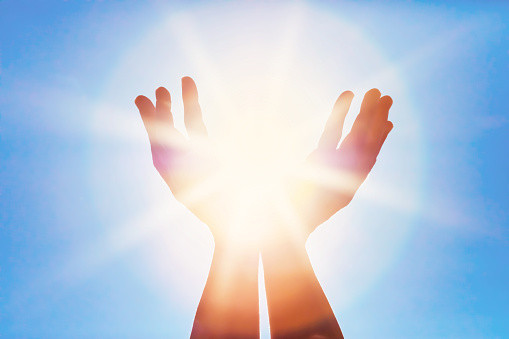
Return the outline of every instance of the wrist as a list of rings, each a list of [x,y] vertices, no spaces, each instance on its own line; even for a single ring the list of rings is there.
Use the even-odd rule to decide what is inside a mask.
[[[262,255],[278,256],[290,256],[299,253],[306,253],[305,245],[309,236],[309,234],[299,220],[296,220],[292,223],[279,220],[279,222],[275,222],[268,228],[269,232],[267,232],[266,236],[260,247]]]
[[[237,242],[230,239],[215,239],[215,245],[212,264],[222,275],[234,278],[235,279],[243,279],[252,276],[257,276],[260,252],[259,247],[252,246],[248,246],[242,243]]]
[[[226,251],[230,253],[234,253],[236,255],[247,256],[256,255],[258,258],[262,243],[267,238],[263,223],[246,220],[243,222],[235,223],[231,222],[228,226],[222,228],[221,232],[213,232],[214,237],[215,249],[217,251]]]
[[[286,278],[291,277],[298,279],[303,276],[307,276],[313,272],[312,268],[305,245],[305,241],[301,239],[293,239],[289,237],[285,239],[278,239],[279,241],[272,242],[268,245],[262,247],[261,254],[266,279],[273,279],[276,284],[286,280]]]

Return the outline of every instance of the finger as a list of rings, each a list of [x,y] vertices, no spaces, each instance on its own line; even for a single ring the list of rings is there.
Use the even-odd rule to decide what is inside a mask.
[[[387,121],[385,130],[380,141],[380,143],[381,147],[384,143],[389,133],[392,131],[393,127],[394,127],[392,122],[391,121]]]
[[[391,121],[387,121],[385,124],[383,133],[377,148],[376,153],[378,155],[388,135],[392,130],[393,128],[393,124]]]
[[[341,138],[345,118],[351,105],[354,95],[351,91],[344,91],[338,98],[335,103],[331,113],[328,119],[318,144],[318,148],[330,148],[334,149],[338,147],[337,146]]]
[[[199,135],[200,136],[207,136],[207,131],[204,122],[203,122],[201,109],[198,100],[198,94],[196,85],[194,81],[189,77],[182,77],[182,92],[184,107],[184,122],[189,135],[191,137]]]
[[[140,114],[146,128],[150,123],[150,120],[153,120],[155,117],[155,108],[150,99],[142,95],[139,95],[135,100],[135,104],[139,110]]]
[[[369,127],[373,118],[377,104],[380,98],[381,94],[378,89],[375,88],[368,91],[365,95],[362,102],[361,106],[360,111],[352,127],[352,130],[355,134],[360,133],[360,135],[364,134]]]
[[[162,120],[160,121],[166,123],[171,127],[174,127],[173,119],[171,111],[171,97],[169,91],[163,87],[159,87],[156,91],[156,115],[158,120]]]
[[[368,130],[367,135],[367,143],[368,147],[377,148],[380,142],[382,136],[385,131],[387,124],[389,112],[393,102],[392,98],[389,96],[385,96],[380,98],[374,111],[373,117]]]

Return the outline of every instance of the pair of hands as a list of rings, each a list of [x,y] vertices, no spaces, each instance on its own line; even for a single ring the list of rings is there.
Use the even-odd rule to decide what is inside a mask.
[[[295,213],[300,222],[292,224],[303,243],[313,230],[349,203],[371,170],[386,138],[393,126],[388,119],[389,110],[393,100],[388,96],[381,97],[380,90],[372,89],[365,94],[359,113],[350,132],[338,147],[342,134],[344,121],[354,95],[349,91],[342,93],[337,100],[333,108],[317,147],[310,155],[300,168],[295,171],[298,175],[289,175],[282,185],[286,198],[285,204]],[[146,96],[137,96],[135,103],[139,110],[150,139],[154,165],[177,199],[202,221],[208,225],[216,241],[224,238],[231,230],[231,216],[236,213],[232,198],[223,188],[228,186],[228,176],[221,173],[224,169],[216,157],[212,144],[209,139],[198,100],[197,86],[191,78],[185,76],[182,80],[182,94],[184,106],[184,120],[188,139],[175,128],[171,108],[171,95],[164,87],[157,88],[155,105]],[[236,181],[231,186],[240,184]]]
[[[249,162],[252,154],[248,153],[247,164],[237,164],[221,157],[208,137],[199,103],[196,85],[191,78],[182,78],[182,93],[184,105],[184,118],[188,139],[174,127],[170,93],[163,87],[157,88],[155,106],[147,97],[139,96],[135,102],[139,110],[150,139],[154,165],[177,199],[208,226],[213,234],[216,246],[208,278],[196,313],[191,338],[259,338],[258,283],[258,264],[260,252],[263,260],[266,292],[272,338],[343,338],[339,325],[313,271],[304,247],[309,234],[319,225],[348,204],[369,173],[392,126],[387,117],[393,100],[374,89],[367,92],[351,131],[338,147],[345,118],[353,98],[353,93],[347,91],[339,95],[317,147],[302,164],[280,177],[272,167]]]

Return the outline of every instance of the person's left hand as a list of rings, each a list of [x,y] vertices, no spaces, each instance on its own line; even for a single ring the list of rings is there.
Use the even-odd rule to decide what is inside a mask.
[[[231,218],[235,211],[235,206],[231,206],[232,198],[227,196],[230,192],[224,189],[226,182],[214,149],[207,133],[198,99],[198,94],[196,85],[190,77],[183,77],[182,82],[182,94],[184,106],[184,121],[189,138],[187,138],[175,128],[171,109],[171,98],[167,88],[161,87],[156,90],[156,106],[146,96],[137,96],[135,103],[139,110],[149,137],[154,165],[171,190],[176,199],[182,203],[203,222],[208,225],[216,241],[223,238],[232,231]]]

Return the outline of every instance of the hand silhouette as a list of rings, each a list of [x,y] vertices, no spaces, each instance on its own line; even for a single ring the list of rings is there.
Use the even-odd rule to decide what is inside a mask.
[[[320,139],[317,148],[310,155],[305,163],[287,183],[289,199],[294,210],[298,217],[303,230],[303,241],[317,227],[349,203],[371,170],[386,138],[393,126],[388,119],[389,110],[392,104],[392,99],[388,96],[381,97],[380,90],[372,89],[365,94],[359,113],[350,132],[344,139],[338,149],[338,144],[341,138],[344,121],[350,107],[353,97],[353,93],[349,91],[342,93],[337,100]]]
[[[176,199],[182,203],[203,222],[208,225],[216,241],[229,232],[224,229],[230,227],[231,207],[225,202],[227,193],[217,185],[224,182],[224,177],[218,178],[222,174],[214,148],[208,137],[201,110],[198,100],[198,92],[195,82],[189,77],[183,77],[182,82],[182,94],[184,106],[184,122],[189,139],[187,138],[175,128],[171,109],[171,96],[166,88],[161,87],[156,90],[156,106],[146,97],[141,95],[137,97],[135,101],[149,136],[154,165],[171,190]]]
[[[261,252],[263,262],[266,294],[272,338],[344,338],[339,325],[314,273],[304,245],[310,233],[317,227],[349,203],[371,170],[386,138],[393,126],[388,120],[388,113],[393,101],[389,96],[382,97],[378,89],[372,89],[366,93],[359,113],[350,132],[338,148],[338,144],[341,139],[344,121],[354,95],[348,91],[341,94],[335,104],[316,149],[312,152],[303,166],[295,171],[285,184],[287,193],[286,206],[280,209],[279,219],[274,222],[272,237],[265,242]]]
[[[272,338],[323,336],[329,338],[344,338],[330,306],[313,272],[304,244],[312,231],[349,203],[370,172],[385,140],[393,125],[387,118],[393,100],[388,96],[382,97],[377,89],[369,90],[364,97],[360,111],[350,132],[338,147],[345,119],[354,95],[348,91],[341,94],[336,102],[317,147],[302,166],[286,176],[280,194],[276,194],[280,209],[274,216],[269,203],[259,206],[251,201],[246,205],[267,216],[255,219],[268,221],[268,225],[258,225],[245,219],[239,220],[248,224],[240,231],[248,234],[237,238],[234,216],[238,213],[239,206],[234,203],[239,197],[236,188],[243,183],[229,177],[235,169],[225,169],[208,138],[199,103],[196,85],[190,77],[182,78],[182,93],[184,105],[184,120],[189,139],[182,135],[173,124],[170,93],[163,87],[156,89],[156,106],[145,96],[138,96],[135,101],[149,136],[154,165],[176,198],[209,227],[214,237],[216,246],[208,279],[196,315],[191,338],[259,338],[257,280],[259,251],[263,259]],[[253,174],[249,170],[240,176],[248,182]],[[260,240],[260,236],[265,237],[262,244],[252,239]],[[272,202],[270,196],[260,198]],[[263,180],[254,182],[264,185]]]
[[[191,78],[185,76],[182,80],[182,92],[184,107],[184,120],[189,139],[184,136],[175,128],[171,111],[171,94],[163,87],[156,89],[156,106],[145,96],[138,96],[135,101],[149,136],[154,165],[177,199],[202,221],[208,225],[214,238],[215,246],[210,272],[197,310],[191,335],[191,339],[214,338],[259,338],[258,279],[259,247],[249,244],[248,237],[236,237],[235,231],[239,229],[232,222],[232,217],[236,212],[231,193],[223,187],[230,187],[224,171],[208,138],[199,103],[196,85]]]

